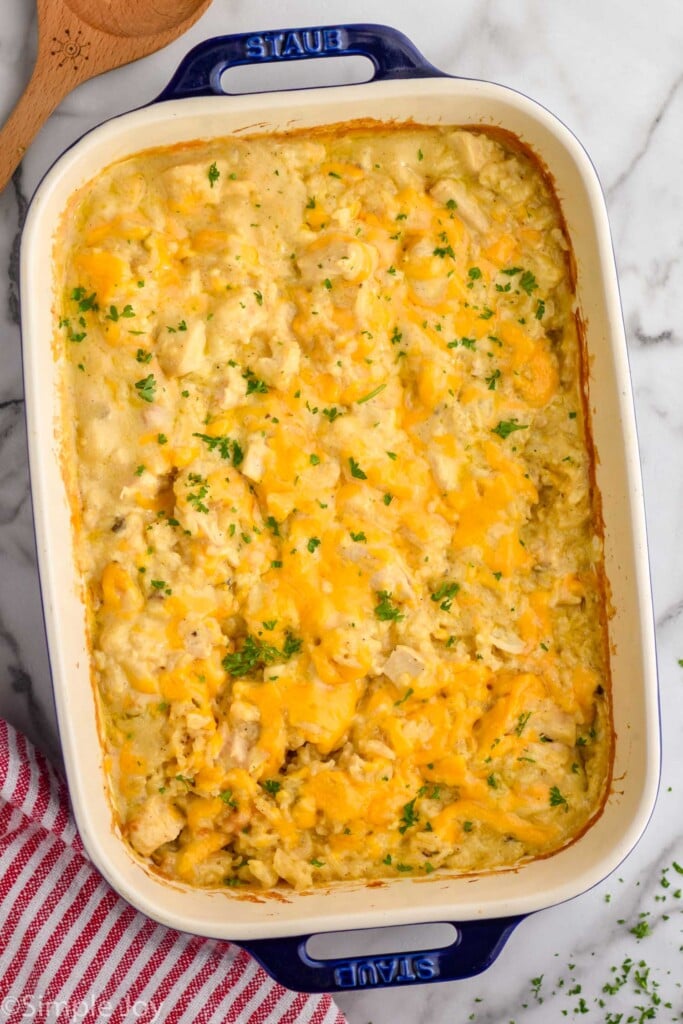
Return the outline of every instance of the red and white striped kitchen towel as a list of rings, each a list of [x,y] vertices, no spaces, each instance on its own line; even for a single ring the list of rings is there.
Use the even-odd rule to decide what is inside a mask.
[[[290,992],[273,981],[246,952],[228,943],[203,939],[164,928],[141,915],[115,893],[88,861],[71,816],[66,785],[43,756],[19,733],[0,718],[0,1024],[30,1020],[42,1024],[106,1022],[110,1024],[296,1024],[344,1024],[344,1018],[329,996],[312,996]]]

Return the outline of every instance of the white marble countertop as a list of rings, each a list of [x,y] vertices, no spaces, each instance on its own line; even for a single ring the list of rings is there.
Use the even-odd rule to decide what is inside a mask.
[[[581,139],[594,160],[606,193],[616,252],[633,380],[644,475],[660,673],[664,749],[662,787],[653,820],[641,842],[615,875],[587,894],[523,921],[490,971],[470,981],[343,995],[338,1000],[352,1024],[415,1022],[427,1024],[527,1024],[582,1020],[606,1022],[683,1020],[682,877],[673,864],[683,864],[683,666],[683,399],[683,188],[683,6],[676,0],[646,6],[631,0],[564,4],[501,0],[422,0],[330,0],[323,6],[310,0],[292,0],[276,8],[266,0],[217,0],[188,35],[159,54],[84,85],[65,100],[42,131],[0,202],[0,713],[55,756],[59,755],[34,553],[23,414],[17,276],[19,233],[28,198],[56,155],[92,125],[155,97],[189,46],[216,33],[360,20],[387,23],[403,30],[435,65],[451,73],[501,82],[531,95],[559,116]],[[28,76],[35,51],[35,17],[33,0],[4,0],[0,32],[0,118],[6,116]]]

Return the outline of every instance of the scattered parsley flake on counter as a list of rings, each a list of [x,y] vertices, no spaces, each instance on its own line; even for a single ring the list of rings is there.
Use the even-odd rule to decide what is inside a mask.
[[[210,166],[207,174],[211,189],[215,184],[220,178],[220,172],[215,161]]]
[[[506,439],[511,434],[516,431],[528,429],[528,425],[518,424],[515,418],[508,420],[501,420],[496,427],[492,429],[492,432],[498,435],[502,439]]]
[[[387,383],[385,382],[376,387],[375,389],[364,396],[362,398],[358,399],[356,404],[363,404],[369,401],[375,397],[383,391],[387,387]]]
[[[400,621],[406,617],[400,612],[399,608],[392,604],[391,600],[392,596],[390,592],[386,591],[378,591],[377,595],[379,602],[374,611],[377,618],[382,621]]]
[[[357,479],[366,480],[367,476],[353,457],[349,457],[349,464],[350,468],[351,476]]]
[[[307,548],[310,553],[312,553],[320,546],[321,542],[320,538],[315,537],[311,537],[307,543]]]
[[[135,382],[135,388],[138,392],[140,398],[144,401],[149,403],[153,402],[155,396],[157,384],[153,374],[149,374],[147,377]]]

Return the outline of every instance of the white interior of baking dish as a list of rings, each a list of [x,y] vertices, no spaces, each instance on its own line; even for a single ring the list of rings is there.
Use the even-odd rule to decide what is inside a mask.
[[[660,755],[655,656],[641,485],[629,374],[614,262],[604,201],[594,169],[573,135],[548,112],[518,93],[490,84],[451,78],[384,82],[264,96],[216,97],[171,101],[127,114],[95,129],[61,158],[40,186],[28,216],[22,247],[22,317],[31,473],[39,559],[57,710],[73,808],[87,850],[98,868],[125,898],[156,920],[183,930],[235,940],[331,930],[444,920],[460,921],[527,913],[575,896],[606,876],[632,848],[647,823],[656,796]],[[617,736],[613,786],[602,816],[584,836],[560,853],[510,872],[467,878],[401,879],[371,888],[361,882],[255,902],[234,892],[202,892],[166,883],[144,869],[116,834],[107,796],[85,638],[85,615],[75,574],[70,516],[59,460],[59,366],[52,353],[54,291],[52,250],[61,215],[71,194],[110,163],[144,148],[237,133],[277,131],[351,120],[360,116],[435,124],[492,125],[511,130],[538,153],[554,177],[577,259],[580,308],[585,318],[590,359],[590,407],[598,456],[597,474],[606,525],[606,566],[616,613],[611,622],[614,723]]]

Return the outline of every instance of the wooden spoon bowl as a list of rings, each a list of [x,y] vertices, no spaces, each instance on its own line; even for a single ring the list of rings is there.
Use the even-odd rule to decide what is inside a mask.
[[[37,0],[38,18],[38,54],[34,70],[26,89],[0,133],[0,191],[4,188],[42,124],[66,95],[79,84],[102,73],[150,54],[170,43],[184,33],[207,9],[212,0]]]

